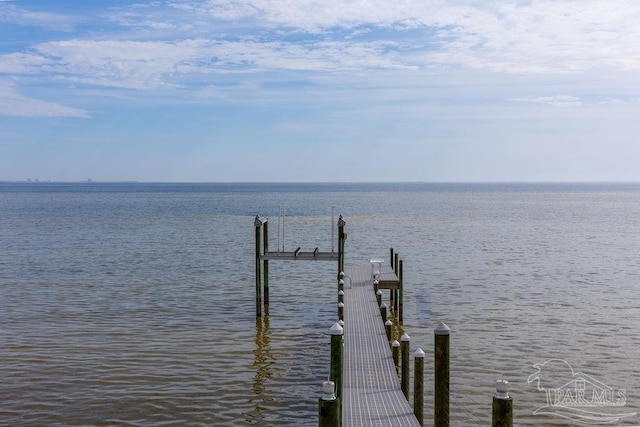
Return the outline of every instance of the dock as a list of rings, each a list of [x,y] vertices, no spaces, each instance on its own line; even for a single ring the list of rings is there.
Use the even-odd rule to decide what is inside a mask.
[[[342,426],[421,426],[402,390],[372,284],[372,268],[369,264],[362,266],[345,266],[344,305],[344,366],[343,405]],[[379,277],[384,277],[390,289],[399,280],[390,267],[383,266]]]

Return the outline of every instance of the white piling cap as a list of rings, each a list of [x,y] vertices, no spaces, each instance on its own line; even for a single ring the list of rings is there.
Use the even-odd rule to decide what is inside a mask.
[[[509,384],[507,380],[501,379],[496,382],[496,398],[504,399],[508,399],[509,397],[508,392]]]
[[[340,290],[338,293],[339,296],[344,296],[344,291]]]
[[[344,327],[344,321],[341,319],[339,319],[337,323],[342,327]]]
[[[338,305],[339,308],[344,308],[344,306],[345,306],[343,302],[339,302]]]
[[[410,341],[410,337],[406,332],[402,335],[401,340],[401,341],[405,342]]]
[[[385,323],[386,326],[392,326],[393,324],[394,323],[390,320],[387,320]]]
[[[323,394],[322,397],[323,400],[333,400],[336,398],[334,393],[335,387],[335,383],[332,381],[324,381],[322,387]]]
[[[345,275],[344,271],[341,271],[339,274],[340,278],[343,278]]]
[[[342,326],[339,325],[341,324],[335,323],[330,329],[330,335],[343,335],[343,330]]]
[[[418,348],[414,353],[414,357],[417,358],[424,358],[425,356],[425,352],[420,348]]]
[[[394,340],[391,345],[393,346],[391,347],[399,347],[400,345],[400,343],[396,340]]]
[[[437,326],[434,331],[435,335],[446,336],[450,335],[450,329],[444,322],[440,322]]]
[[[385,308],[386,310],[387,306],[386,303],[383,302],[380,306],[380,308]]]
[[[380,290],[379,290],[375,293],[378,295],[382,295],[382,291]]]
[[[339,280],[339,285],[344,285],[344,280],[342,279]]]

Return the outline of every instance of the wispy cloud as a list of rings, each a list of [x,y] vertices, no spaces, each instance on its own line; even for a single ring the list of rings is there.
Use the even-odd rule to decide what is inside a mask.
[[[509,101],[529,103],[540,104],[555,107],[581,107],[585,105],[579,97],[568,95],[557,95],[555,96],[538,97],[522,98],[515,98],[509,99]]]
[[[0,74],[9,75],[15,82],[25,77],[76,84],[139,90],[208,89],[232,76],[252,87],[261,87],[261,76],[284,71],[306,73],[305,79],[322,74],[351,75],[355,85],[363,73],[396,70],[413,70],[426,84],[433,70],[462,69],[512,75],[573,75],[604,67],[613,70],[640,70],[640,3],[630,0],[607,2],[585,0],[577,7],[576,1],[536,0],[525,2],[497,2],[426,0],[346,2],[342,0],[192,0],[178,1],[170,0],[145,2],[102,10],[100,18],[105,23],[91,22],[108,31],[74,32],[72,37],[37,43],[25,49],[0,55]],[[0,21],[66,31],[77,30],[78,17],[27,10],[4,1],[0,8]],[[511,100],[558,106],[578,106],[582,101],[566,96],[533,96]],[[385,73],[385,85],[404,85],[402,80],[390,81]]]
[[[0,115],[20,117],[64,117],[87,118],[91,117],[88,113],[82,110],[61,105],[57,103],[49,102],[28,97],[20,93],[13,84],[0,80]]]
[[[64,32],[70,32],[74,30],[81,19],[76,16],[46,12],[32,11],[19,6],[17,2],[15,3],[3,0],[0,6],[0,23],[7,23],[31,27],[35,27]]]

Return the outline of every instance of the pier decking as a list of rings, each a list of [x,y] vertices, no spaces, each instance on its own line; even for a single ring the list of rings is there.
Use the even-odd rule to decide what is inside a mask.
[[[345,266],[344,304],[344,341],[345,345],[343,399],[343,426],[421,426],[402,391],[372,285],[371,266]],[[389,267],[380,272],[390,283],[394,282],[395,275]]]

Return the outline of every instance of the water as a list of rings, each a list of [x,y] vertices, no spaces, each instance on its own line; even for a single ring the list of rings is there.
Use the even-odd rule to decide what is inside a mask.
[[[405,260],[405,329],[411,336],[412,347],[426,350],[425,390],[433,389],[433,328],[441,320],[451,327],[451,426],[489,425],[496,379],[510,380],[516,425],[558,426],[578,424],[553,415],[532,414],[545,403],[545,395],[526,379],[537,370],[532,365],[561,358],[578,370],[616,390],[625,389],[625,412],[640,411],[640,376],[636,369],[640,354],[640,315],[636,300],[640,271],[640,185],[560,184],[95,184],[0,183],[0,425],[134,425],[138,426],[315,425],[321,381],[328,375],[328,330],[335,319],[335,264],[285,261],[270,264],[271,305],[268,319],[255,320],[253,216],[270,216],[271,247],[331,250],[331,205],[347,221],[347,264],[366,264],[370,258],[388,258],[390,246]],[[277,223],[281,206],[285,212],[285,237],[278,240]],[[425,396],[425,421],[432,419],[431,396]],[[636,415],[613,425],[640,425]]]

